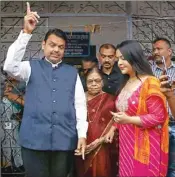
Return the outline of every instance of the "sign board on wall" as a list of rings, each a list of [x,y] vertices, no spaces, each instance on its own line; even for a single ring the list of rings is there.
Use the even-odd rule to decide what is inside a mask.
[[[68,39],[66,48],[65,53],[65,57],[85,57],[90,55],[90,33],[86,32],[66,32],[67,38]]]

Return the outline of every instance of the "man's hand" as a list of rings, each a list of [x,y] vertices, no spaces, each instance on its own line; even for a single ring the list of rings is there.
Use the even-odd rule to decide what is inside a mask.
[[[30,8],[30,5],[27,1],[27,13],[25,17],[24,18],[24,31],[23,29],[24,33],[26,33],[31,34],[34,29],[36,28],[36,24],[38,23],[38,18],[40,18],[38,14],[36,13],[38,12],[32,12]]]
[[[75,151],[75,155],[82,155],[82,159],[84,160],[85,159],[85,155],[86,143],[86,139],[84,138],[79,138],[78,140],[77,149]]]
[[[173,88],[170,88],[169,85],[168,76],[166,75],[161,75],[159,79],[161,83],[161,85],[160,89],[163,94],[168,98],[169,98],[174,95],[174,93]],[[175,81],[173,81],[172,84],[172,86],[175,85]]]

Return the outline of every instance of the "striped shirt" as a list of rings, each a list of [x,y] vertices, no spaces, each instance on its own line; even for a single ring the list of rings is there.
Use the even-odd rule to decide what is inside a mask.
[[[158,78],[162,75],[163,69],[158,66],[154,61],[152,64],[151,62],[151,67],[154,75]],[[170,80],[175,80],[175,65],[172,61],[171,65],[167,68],[167,75],[172,79]],[[168,112],[171,119],[173,117],[171,111],[169,107],[168,108]]]

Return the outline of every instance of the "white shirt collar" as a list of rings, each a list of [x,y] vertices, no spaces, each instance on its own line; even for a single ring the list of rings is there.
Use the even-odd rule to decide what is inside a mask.
[[[55,64],[54,64],[49,60],[45,57],[45,60],[51,64],[52,66],[53,67],[57,67],[61,62],[62,64],[62,60]]]

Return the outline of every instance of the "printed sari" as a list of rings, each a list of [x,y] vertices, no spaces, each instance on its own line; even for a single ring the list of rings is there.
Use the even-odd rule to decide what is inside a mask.
[[[118,157],[118,153],[117,149],[118,145],[117,140],[117,133],[112,144],[108,144],[104,143],[100,145],[94,150],[85,156],[85,160],[84,161],[80,158],[82,157],[77,157],[76,160],[77,177],[116,177],[117,171],[116,165]],[[114,111],[115,107],[114,100],[115,102],[115,97],[110,95],[106,93],[102,93],[94,98],[92,100],[88,101],[88,115],[89,125],[87,137],[87,145],[93,142],[93,141],[102,137],[109,131],[113,123],[112,116],[109,111]]]

